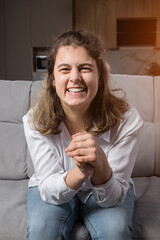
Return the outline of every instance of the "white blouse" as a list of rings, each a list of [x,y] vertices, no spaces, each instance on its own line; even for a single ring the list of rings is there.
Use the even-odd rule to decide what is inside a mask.
[[[42,199],[51,204],[59,205],[69,201],[76,195],[84,204],[92,193],[93,194],[98,204],[102,207],[108,207],[115,206],[123,202],[127,191],[131,184],[133,187],[133,182],[130,177],[133,169],[138,149],[143,122],[136,109],[131,105],[129,109],[125,114],[124,120],[117,126],[103,134],[95,138],[95,140],[101,147],[107,156],[109,164],[112,169],[112,176],[106,184],[93,186],[89,178],[85,181],[79,190],[75,190],[71,189],[66,185],[65,180],[66,175],[69,170],[75,167],[74,161],[66,155],[65,150],[70,143],[71,139],[70,135],[63,121],[58,128],[62,131],[57,135],[52,135],[48,137],[42,135],[37,131],[33,129],[30,123],[30,117],[31,109],[23,118],[24,130],[29,151],[32,159],[35,172],[29,181],[29,187],[38,186],[40,193]]]

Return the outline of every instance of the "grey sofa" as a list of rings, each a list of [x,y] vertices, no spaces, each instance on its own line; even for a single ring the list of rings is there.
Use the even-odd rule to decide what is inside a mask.
[[[8,81],[0,80],[0,240],[22,240],[26,239],[26,229],[27,224],[26,201],[27,185],[29,177],[33,174],[33,168],[32,164],[25,140],[22,122],[22,116],[26,113],[38,90],[41,83],[40,81],[33,82],[31,81]],[[160,240],[160,77],[139,76],[119,75],[111,75],[111,87],[122,88],[126,91],[129,102],[137,108],[144,121],[144,127],[140,146],[132,176],[135,184],[137,194],[135,200],[135,210],[133,220],[133,234],[135,240]],[[88,232],[82,223],[77,222],[73,230],[71,236],[71,240],[85,240],[90,239]]]

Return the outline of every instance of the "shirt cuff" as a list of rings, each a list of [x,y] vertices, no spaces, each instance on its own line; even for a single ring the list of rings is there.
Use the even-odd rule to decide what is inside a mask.
[[[124,199],[129,185],[126,181],[121,179],[121,180],[115,178],[113,173],[112,171],[112,175],[110,179],[105,184],[101,185],[93,185],[91,181],[91,178],[89,178],[89,180],[93,193],[93,194],[98,205],[102,207],[112,207],[117,205],[123,202]]]
[[[59,205],[67,202],[71,200],[77,192],[77,190],[72,190],[74,189],[69,188],[65,182],[65,178],[68,172],[68,171],[64,173],[59,173],[53,176],[52,176],[43,184],[42,185],[40,189],[42,199],[47,202],[51,204]]]
[[[61,177],[61,181],[60,183],[61,187],[60,187],[62,192],[62,194],[61,192],[63,198],[67,201],[71,200],[78,191],[79,190],[74,190],[67,186],[66,182],[65,181],[66,176],[69,170],[68,171],[64,173],[62,179]]]

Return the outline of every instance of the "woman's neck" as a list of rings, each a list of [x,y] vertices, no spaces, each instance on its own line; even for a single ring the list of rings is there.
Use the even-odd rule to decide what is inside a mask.
[[[85,121],[85,116],[83,116],[80,114],[68,114],[67,113],[65,122],[67,129],[68,127],[68,130],[71,136],[72,135],[76,133],[85,131],[86,122]]]

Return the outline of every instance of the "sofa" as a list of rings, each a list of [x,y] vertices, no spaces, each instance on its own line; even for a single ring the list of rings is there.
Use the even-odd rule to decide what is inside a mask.
[[[31,104],[34,100],[41,85],[42,81],[18,81],[0,80],[0,240],[26,240],[27,222],[26,201],[27,187],[28,181],[34,171],[24,135],[22,120],[23,115],[27,112]],[[136,193],[135,200],[135,207],[133,219],[133,232],[134,240],[160,240],[160,77],[111,74],[110,79],[111,88],[122,88],[126,93],[129,103],[136,107],[144,121],[143,131],[138,153],[132,175],[133,180],[135,184]],[[70,239],[73,240],[90,240],[89,234],[82,222],[78,221],[73,228]]]

